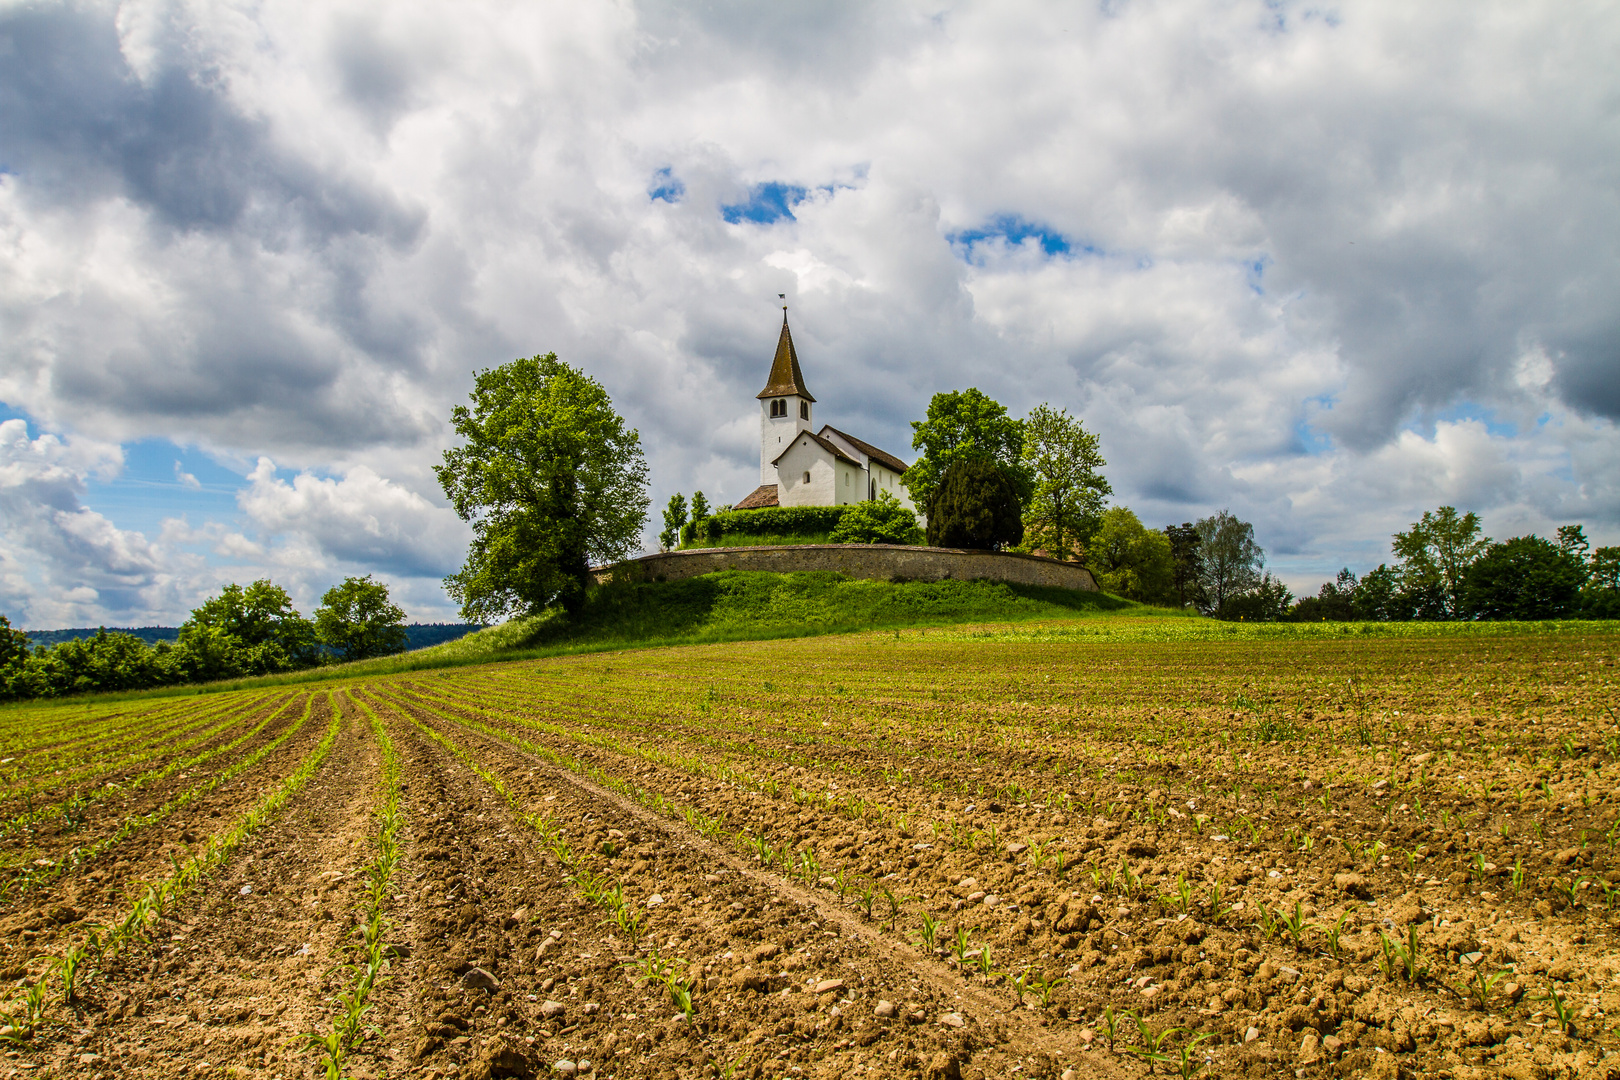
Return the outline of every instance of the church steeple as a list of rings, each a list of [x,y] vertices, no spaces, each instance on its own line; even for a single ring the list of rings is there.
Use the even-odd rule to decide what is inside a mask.
[[[785,307],[784,318],[775,355],[766,387],[756,397],[760,399],[793,396],[798,396],[812,403],[816,400],[806,388],[790,332]]]

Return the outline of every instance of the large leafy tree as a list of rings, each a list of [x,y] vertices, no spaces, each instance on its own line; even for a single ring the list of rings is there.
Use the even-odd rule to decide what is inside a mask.
[[[29,639],[27,633],[12,628],[8,618],[0,614],[0,698],[21,694],[21,689],[16,684],[29,654]]]
[[[1463,585],[1461,613],[1482,619],[1534,620],[1569,617],[1579,613],[1582,589],[1587,571],[1577,552],[1532,535],[1492,544],[1468,567]]]
[[[971,457],[957,460],[950,466],[928,509],[927,539],[931,546],[991,550],[1017,543],[1023,534],[1019,498],[1013,481],[1001,468],[986,459]]]
[[[1593,551],[1588,566],[1588,574],[1583,594],[1583,614],[1593,618],[1620,619],[1620,546],[1604,546]]]
[[[627,428],[600,384],[549,354],[515,361],[477,374],[470,407],[455,407],[452,425],[465,444],[447,451],[435,472],[455,511],[473,527],[474,537],[462,570],[445,579],[446,588],[469,620],[491,623],[509,615],[536,615],[555,602],[572,612],[583,604],[591,562],[620,560],[638,549],[640,532],[648,511],[647,470],[637,430]]]
[[[313,626],[299,614],[285,590],[268,579],[259,579],[245,588],[233,583],[192,611],[190,618],[182,625],[170,664],[181,681],[198,681],[268,673],[312,666],[320,660]]]
[[[1415,618],[1457,619],[1464,612],[1463,589],[1469,568],[1490,543],[1490,538],[1481,536],[1480,519],[1472,512],[1459,515],[1454,507],[1443,506],[1434,512],[1427,512],[1406,531],[1394,534],[1393,551],[1400,560],[1401,589]]]
[[[1132,511],[1124,507],[1114,507],[1103,513],[1098,527],[1087,545],[1087,565],[1097,576],[1099,585],[1107,592],[1130,599],[1152,603],[1166,603],[1174,600],[1175,565],[1170,541],[1164,533],[1146,528]]]
[[[1261,584],[1261,569],[1264,564],[1264,550],[1256,543],[1252,524],[1242,521],[1224,509],[1214,515],[1199,520],[1193,525],[1199,537],[1201,600],[1205,611],[1219,611],[1229,598],[1255,589]]]
[[[930,401],[925,420],[912,422],[913,448],[923,452],[901,479],[917,506],[930,507],[950,467],[958,460],[975,459],[998,466],[1013,487],[1021,508],[1033,494],[1033,479],[1023,457],[1025,438],[1023,422],[1009,416],[1004,407],[975,388],[960,391],[936,393]]]
[[[1033,409],[1023,423],[1024,437],[1021,458],[1030,475],[1033,490],[1026,512],[1026,546],[1043,548],[1058,558],[1069,559],[1090,537],[1101,520],[1105,498],[1112,494],[1111,484],[1097,471],[1107,464],[1099,450],[1099,436],[1084,429],[1082,422],[1065,411],[1043,403]]]
[[[388,589],[385,583],[374,581],[369,574],[363,577],[349,577],[341,584],[330,589],[323,595],[322,604],[315,612],[314,624],[318,640],[345,661],[360,660],[404,651],[409,638],[404,627],[405,612],[390,601]]]

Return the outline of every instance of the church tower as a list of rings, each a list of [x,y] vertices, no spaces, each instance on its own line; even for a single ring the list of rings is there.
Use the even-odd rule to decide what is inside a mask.
[[[776,486],[780,481],[773,461],[789,447],[799,432],[811,429],[813,397],[806,388],[789,329],[785,307],[784,320],[767,384],[757,396],[761,404],[761,485]]]

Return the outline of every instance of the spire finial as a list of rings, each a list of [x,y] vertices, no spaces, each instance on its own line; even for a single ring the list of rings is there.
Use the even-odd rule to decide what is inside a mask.
[[[779,300],[783,301],[782,306],[784,313],[784,323],[786,323],[787,313],[788,308],[785,302],[785,294],[778,293]]]

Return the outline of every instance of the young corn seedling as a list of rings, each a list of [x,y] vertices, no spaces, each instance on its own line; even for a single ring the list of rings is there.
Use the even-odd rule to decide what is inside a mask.
[[[938,953],[938,936],[939,922],[926,911],[922,915],[922,925],[919,936],[918,942],[931,956]]]
[[[1055,991],[1062,985],[1068,982],[1068,978],[1061,976],[1052,977],[1042,974],[1031,980],[1030,985],[1038,994],[1041,1007],[1045,1008],[1050,1006]]]
[[[1141,1045],[1128,1047],[1127,1052],[1143,1058],[1149,1065],[1150,1071],[1154,1063],[1173,1060],[1164,1051],[1164,1044],[1174,1035],[1180,1033],[1185,1029],[1170,1027],[1156,1031],[1138,1016],[1132,1016],[1142,1041]]]
[[[1305,951],[1304,934],[1307,927],[1302,914],[1301,903],[1296,899],[1291,913],[1280,910],[1276,912],[1278,920],[1283,928],[1287,930],[1295,945],[1296,950]]]
[[[320,1055],[320,1066],[326,1080],[343,1080],[344,1049],[341,1034],[335,1026],[332,1031],[323,1035],[316,1032],[306,1032],[297,1037],[297,1042],[303,1045],[305,1049],[316,1050]]]
[[[1488,1011],[1490,999],[1496,983],[1510,973],[1504,969],[1487,976],[1482,967],[1476,966],[1473,971],[1473,978],[1466,981],[1457,988],[1460,997],[1472,999],[1474,1006],[1481,1011]]]
[[[1126,1020],[1138,1021],[1137,1014],[1130,1010],[1123,1010],[1116,1013],[1111,1003],[1104,1006],[1099,1025],[1111,1051],[1115,1049],[1116,1042],[1123,1028]]]
[[[1279,925],[1275,913],[1264,904],[1257,905],[1256,924],[1265,940],[1269,940],[1278,933]]]
[[[985,979],[987,983],[992,983],[1001,975],[993,967],[990,946],[984,945],[979,950],[976,962],[981,974]]]
[[[972,949],[972,933],[976,932],[977,928],[967,929],[957,925],[954,931],[954,937],[949,948],[952,956],[959,966],[965,966],[967,961],[967,953]]]
[[[1323,934],[1328,953],[1332,957],[1336,959],[1342,958],[1342,949],[1340,938],[1343,928],[1349,916],[1350,912],[1346,910],[1339,917],[1336,923],[1330,927],[1323,924],[1316,928]]]
[[[1515,897],[1522,891],[1525,880],[1525,874],[1522,859],[1522,857],[1517,857],[1510,875],[1510,879]]]
[[[858,890],[858,902],[868,920],[872,920],[875,903],[879,894],[875,883],[869,881]]]
[[[1568,881],[1554,881],[1551,886],[1554,894],[1562,898],[1570,909],[1575,909],[1579,907],[1579,891],[1583,883],[1588,879],[1582,874]]]
[[[1198,1045],[1213,1037],[1213,1033],[1202,1033],[1177,1048],[1173,1054],[1163,1054],[1155,1055],[1155,1059],[1172,1067],[1176,1074],[1187,1080],[1208,1069],[1210,1063],[1207,1057],[1201,1060],[1197,1052]]]
[[[1571,1037],[1575,1036],[1574,1016],[1569,1008],[1565,999],[1555,988],[1550,987],[1546,994],[1537,996],[1536,1000],[1544,1001],[1551,1005],[1558,1023],[1559,1029],[1562,1033]]]

